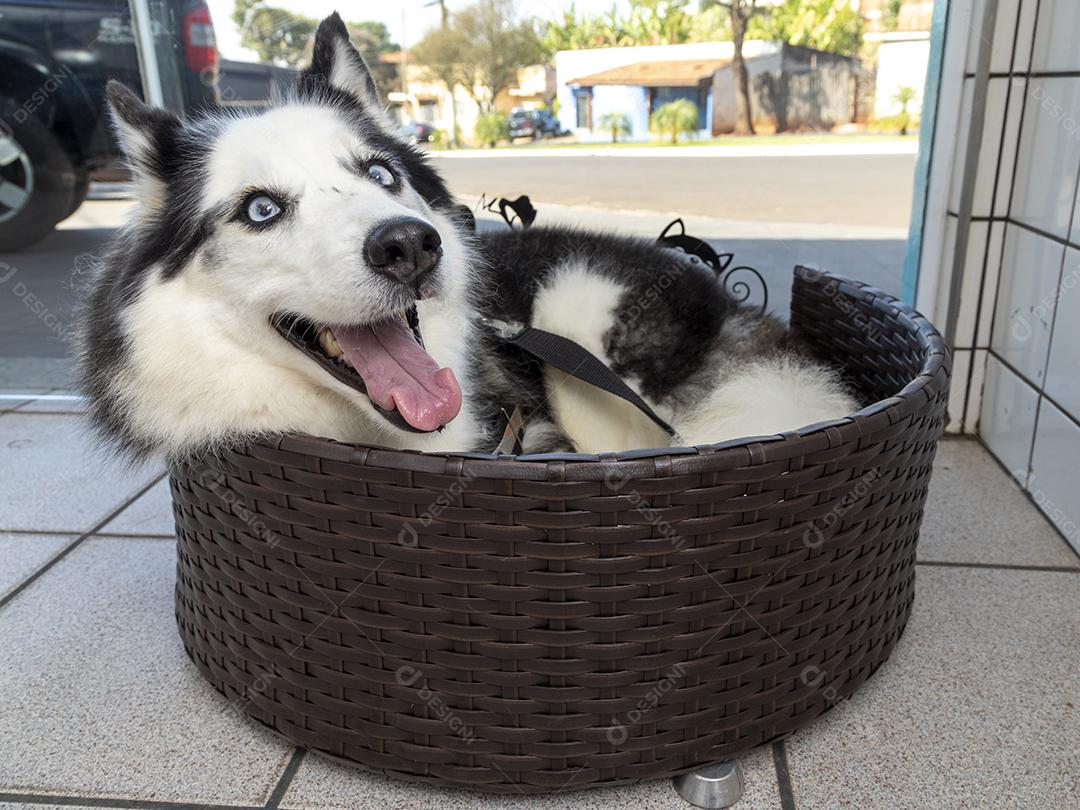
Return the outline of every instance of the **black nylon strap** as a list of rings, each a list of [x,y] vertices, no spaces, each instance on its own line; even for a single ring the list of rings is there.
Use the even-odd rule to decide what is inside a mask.
[[[674,429],[654,412],[647,403],[601,360],[577,343],[559,335],[532,327],[528,327],[515,335],[506,338],[507,342],[521,349],[536,358],[574,377],[610,393],[630,403],[636,407],[670,436],[676,435]]]

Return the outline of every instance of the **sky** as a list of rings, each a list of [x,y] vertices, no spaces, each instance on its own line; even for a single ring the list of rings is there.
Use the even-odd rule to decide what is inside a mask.
[[[322,18],[336,9],[346,19],[351,21],[376,20],[384,22],[398,43],[411,44],[419,40],[425,32],[439,24],[440,16],[437,4],[425,7],[430,0],[310,0],[269,0],[268,5]],[[239,33],[230,18],[235,0],[208,0],[217,38],[219,50],[224,58],[251,61],[256,59],[254,53],[240,46]],[[553,19],[571,5],[571,0],[521,0],[515,3],[521,15]],[[575,5],[580,13],[600,13],[609,10],[614,0],[576,0]],[[451,10],[468,4],[466,0],[448,0],[448,6]],[[623,5],[626,0],[618,0],[618,5]]]

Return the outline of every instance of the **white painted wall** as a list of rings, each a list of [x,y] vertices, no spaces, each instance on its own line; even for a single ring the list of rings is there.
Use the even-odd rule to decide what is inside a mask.
[[[625,113],[630,117],[632,132],[627,140],[641,140],[649,138],[648,125],[648,97],[645,88],[629,86],[596,86],[593,92],[593,115],[594,129],[592,133],[587,130],[578,130],[582,141],[610,141],[610,132],[600,127],[601,118],[607,113]],[[574,123],[576,116],[571,108],[570,121]]]
[[[919,39],[880,42],[875,92],[875,117],[880,118],[898,114],[901,106],[893,100],[902,85],[917,89],[916,99],[909,107],[909,112],[916,114],[921,111],[923,90],[925,86],[930,48],[929,35],[916,34]]]

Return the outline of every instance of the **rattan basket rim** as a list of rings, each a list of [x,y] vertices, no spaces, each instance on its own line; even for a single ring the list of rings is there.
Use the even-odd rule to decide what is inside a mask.
[[[947,383],[948,351],[940,334],[927,319],[902,301],[878,288],[843,275],[798,264],[794,270],[794,284],[835,285],[837,294],[860,296],[875,308],[900,317],[919,338],[925,354],[920,372],[893,396],[874,402],[848,416],[773,435],[745,437],[707,445],[653,448],[597,454],[575,453],[502,455],[473,452],[428,452],[349,443],[309,435],[289,434],[256,440],[248,449],[254,455],[275,455],[278,450],[333,462],[411,471],[445,474],[449,465],[459,467],[458,474],[470,474],[477,477],[540,480],[590,480],[609,473],[612,464],[621,466],[620,475],[633,478],[656,476],[663,467],[667,475],[693,473],[767,463],[859,441],[895,423],[935,398]],[[567,467],[576,468],[576,475],[566,475]]]

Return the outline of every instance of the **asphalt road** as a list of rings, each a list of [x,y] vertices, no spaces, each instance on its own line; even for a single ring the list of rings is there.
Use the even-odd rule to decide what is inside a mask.
[[[529,195],[534,200],[621,210],[642,210],[753,221],[908,227],[911,206],[915,155],[894,155],[726,157],[534,157],[523,155],[510,158],[446,157],[436,154],[433,159],[454,190],[468,203],[484,194],[490,197]]]

